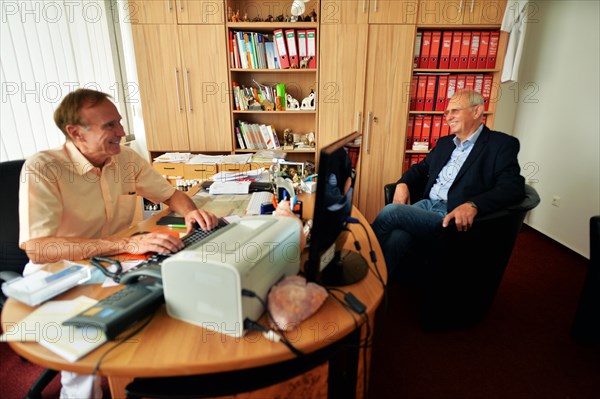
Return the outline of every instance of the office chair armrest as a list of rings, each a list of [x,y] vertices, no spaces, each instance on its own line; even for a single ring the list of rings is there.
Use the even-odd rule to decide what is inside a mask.
[[[396,183],[389,183],[391,184],[386,184],[384,187],[384,191],[385,205],[392,203],[395,191],[396,185]]]
[[[16,278],[22,277],[20,274],[12,271],[0,271],[0,280],[3,282],[7,282]]]

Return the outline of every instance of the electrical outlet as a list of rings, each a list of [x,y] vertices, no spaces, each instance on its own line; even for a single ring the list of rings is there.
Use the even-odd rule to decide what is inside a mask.
[[[560,197],[556,195],[554,195],[552,199],[552,205],[556,207],[559,207],[560,205]]]

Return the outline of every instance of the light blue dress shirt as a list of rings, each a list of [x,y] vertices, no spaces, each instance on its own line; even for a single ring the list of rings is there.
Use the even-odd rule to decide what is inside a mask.
[[[458,137],[454,137],[455,148],[447,164],[443,167],[430,191],[430,199],[434,200],[447,201],[448,197],[448,192],[462,166],[467,158],[479,136],[483,128],[483,124],[481,124],[479,128],[467,139],[462,144]]]

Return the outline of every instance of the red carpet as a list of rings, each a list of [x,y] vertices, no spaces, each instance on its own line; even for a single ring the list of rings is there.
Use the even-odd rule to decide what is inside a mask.
[[[591,399],[600,397],[600,345],[585,346],[574,343],[569,334],[588,263],[586,259],[574,253],[534,230],[525,226],[522,231],[494,303],[486,320],[477,326],[461,331],[438,333],[425,333],[421,329],[405,288],[391,282],[389,289],[389,305],[387,313],[379,312],[379,323],[385,321],[374,343],[370,381],[370,398],[453,399]],[[0,346],[0,399],[23,398],[28,388],[43,369],[21,360],[3,342]],[[58,398],[60,386],[58,376],[44,392],[44,398]],[[105,398],[109,398],[105,383]]]
[[[384,329],[375,341],[371,372],[370,399],[393,398],[528,399],[532,398],[557,399],[590,399],[600,397],[600,345],[582,346],[572,340],[569,334],[589,261],[524,225],[490,313],[484,322],[474,327],[459,331],[436,333],[424,333],[418,323],[415,307],[409,304],[406,288],[391,282],[389,289],[389,306],[386,316],[382,312],[378,315],[384,319]]]

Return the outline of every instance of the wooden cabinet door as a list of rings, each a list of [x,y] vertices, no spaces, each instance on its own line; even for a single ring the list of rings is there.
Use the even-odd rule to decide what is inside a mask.
[[[411,79],[411,63],[406,61],[412,58],[416,27],[412,25],[370,25],[369,30],[365,106],[366,118],[361,151],[361,184],[359,196],[359,208],[370,223],[384,206],[383,188],[386,183],[394,182],[401,176],[405,141],[406,122],[409,109],[409,90]]]
[[[464,24],[500,25],[502,22],[507,2],[507,0],[466,0],[464,15]]]
[[[328,24],[351,24],[364,23],[368,22],[369,0],[321,0],[321,15],[319,15],[321,26]]]
[[[175,6],[175,2],[178,0],[154,0],[150,1],[146,0],[129,0],[128,6],[128,14],[132,24],[177,24],[177,16]]]
[[[320,148],[353,131],[362,131],[364,96],[368,26],[364,24],[345,24],[341,25],[322,25],[320,31],[320,51],[322,55],[320,60],[319,121],[317,143]]]
[[[392,24],[396,23],[401,24],[413,24],[417,21],[418,0],[370,0],[369,5],[369,23],[383,23]]]
[[[501,24],[506,6],[508,0],[420,0],[418,14],[417,24],[428,25],[460,25],[464,24],[475,25],[497,25]]]
[[[222,24],[225,22],[224,17],[224,1],[208,0],[171,0],[177,4],[176,5],[178,23],[183,24]]]
[[[230,103],[225,26],[221,25],[187,25],[179,27],[179,38],[182,51],[182,69],[184,84],[185,103],[187,114],[188,131],[191,151],[232,151],[232,137],[230,119]]]
[[[418,14],[417,24],[428,25],[459,25],[463,24],[463,17],[467,1],[470,5],[470,0],[420,0]]]
[[[413,24],[416,22],[418,13],[418,0],[321,0],[321,26],[328,24],[339,24],[374,23],[386,23]]]
[[[178,43],[177,26],[173,25],[133,25],[132,29],[137,67],[146,137],[148,150],[153,151],[189,151],[188,133],[184,99],[183,94],[183,80],[184,76],[180,64],[180,52]]]

